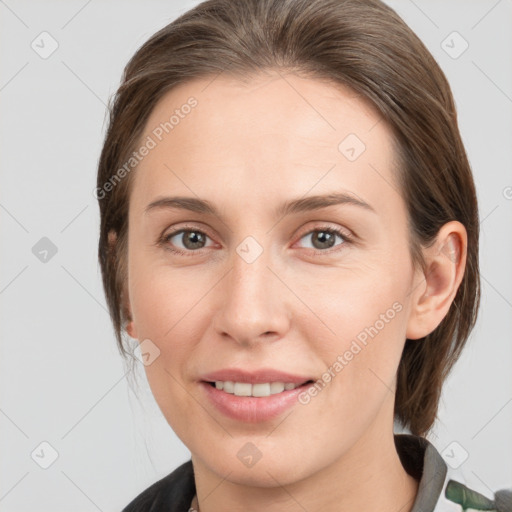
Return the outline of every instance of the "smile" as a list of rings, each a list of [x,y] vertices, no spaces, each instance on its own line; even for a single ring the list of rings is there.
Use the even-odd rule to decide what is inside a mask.
[[[203,381],[199,383],[205,397],[220,414],[238,422],[256,423],[269,421],[278,418],[290,408],[297,404],[299,395],[313,382],[309,380],[301,384],[277,382],[255,383],[228,381]]]
[[[266,397],[294,389],[300,386],[300,384],[279,382],[256,383],[252,384],[248,382],[216,381],[211,383],[216,389],[221,390],[227,393],[242,397]]]

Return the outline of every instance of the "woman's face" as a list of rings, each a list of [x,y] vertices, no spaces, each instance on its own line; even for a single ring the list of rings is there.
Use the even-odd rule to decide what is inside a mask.
[[[195,80],[170,91],[152,111],[141,140],[140,161],[133,177],[129,214],[128,269],[128,298],[133,321],[127,331],[142,343],[147,377],[155,398],[167,421],[191,452],[195,462],[232,481],[270,486],[299,480],[357,452],[356,445],[370,447],[392,430],[395,376],[410,323],[411,292],[421,287],[422,276],[414,272],[408,248],[407,213],[395,180],[391,133],[385,122],[351,90],[292,75],[259,77],[248,85],[220,75],[217,79]],[[213,381],[226,382],[225,389],[216,389]],[[189,198],[175,203],[175,197]]]

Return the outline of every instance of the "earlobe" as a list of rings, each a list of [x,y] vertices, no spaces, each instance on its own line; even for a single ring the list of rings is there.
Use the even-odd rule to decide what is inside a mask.
[[[128,333],[131,338],[138,339],[138,338],[135,326],[133,320],[130,320],[130,321],[126,323],[125,328],[126,332]]]
[[[425,270],[420,277],[420,283],[416,282],[415,286],[417,293],[413,297],[406,335],[408,339],[418,339],[427,336],[439,325],[448,312],[452,304],[463,277],[466,263],[467,243],[467,234],[463,225],[457,221],[450,221],[440,229],[435,243],[430,247],[424,250],[424,256],[426,264]]]
[[[138,339],[137,331],[133,317],[129,299],[129,296],[126,284],[122,294],[122,305],[124,316],[126,320],[124,329],[128,333],[131,338]]]

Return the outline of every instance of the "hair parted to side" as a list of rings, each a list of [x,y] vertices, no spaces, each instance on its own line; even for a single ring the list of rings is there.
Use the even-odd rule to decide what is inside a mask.
[[[409,215],[411,257],[415,265],[424,268],[420,247],[432,245],[441,226],[452,220],[460,221],[467,229],[468,247],[465,273],[449,312],[434,332],[419,340],[407,340],[398,371],[394,415],[416,435],[425,435],[435,422],[443,381],[458,358],[476,321],[480,301],[479,248],[479,224],[477,200],[471,169],[459,132],[455,104],[446,77],[423,43],[392,9],[378,0],[207,0],[184,14],[152,36],[135,54],[125,68],[121,85],[111,102],[109,124],[99,162],[97,181],[100,216],[99,258],[106,297],[120,353],[126,355],[122,337],[128,314],[123,305],[123,291],[126,286],[126,250],[130,186],[136,168],[106,193],[104,186],[131,156],[155,104],[172,88],[195,78],[214,77],[222,72],[241,79],[260,74],[265,70],[285,70],[347,86],[374,105],[394,132],[398,162],[397,178]]]

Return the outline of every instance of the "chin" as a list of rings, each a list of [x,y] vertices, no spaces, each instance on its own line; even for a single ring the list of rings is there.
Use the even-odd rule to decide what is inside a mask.
[[[193,461],[206,466],[209,470],[220,478],[225,478],[229,481],[237,484],[260,487],[275,487],[279,485],[288,485],[301,480],[322,469],[323,466],[332,462],[326,454],[326,460],[322,462],[320,451],[310,445],[311,453],[306,454],[303,450],[296,450],[297,443],[290,443],[286,447],[279,438],[273,441],[265,435],[260,436],[237,436],[210,444],[217,445],[215,450],[203,451],[204,439],[200,451],[193,451]]]

